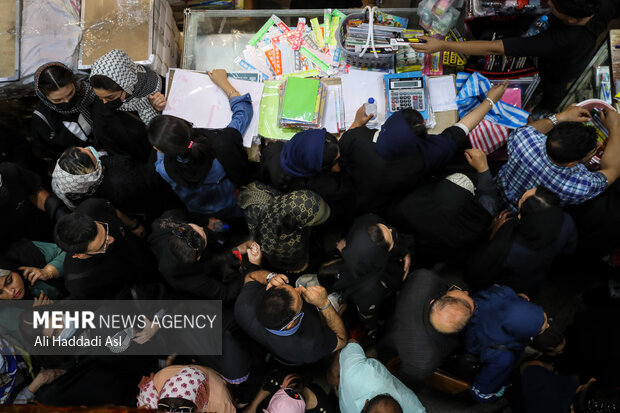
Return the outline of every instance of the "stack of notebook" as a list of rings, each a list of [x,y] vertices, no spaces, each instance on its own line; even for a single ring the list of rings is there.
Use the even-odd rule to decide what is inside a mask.
[[[290,77],[281,85],[280,100],[281,101],[278,122],[280,127],[297,128],[316,128],[320,127],[327,88],[319,79]]]
[[[600,161],[605,149],[607,141],[608,135],[608,131],[604,125],[600,115],[601,109],[595,108],[590,111],[591,117],[590,121],[584,123],[586,124],[595,127],[597,134],[597,138],[601,145],[598,149],[596,154],[587,162],[585,164],[586,167],[591,170],[598,170],[600,167]]]

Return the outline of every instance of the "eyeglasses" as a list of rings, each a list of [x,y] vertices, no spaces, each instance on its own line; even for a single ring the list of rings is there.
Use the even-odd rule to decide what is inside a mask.
[[[447,291],[449,292],[452,291],[463,291],[462,288],[456,285],[451,285],[448,289]]]
[[[191,406],[183,406],[171,407],[168,405],[164,403],[158,403],[158,410],[160,410],[168,412],[182,412],[189,413],[194,412],[194,408]]]
[[[283,331],[286,329],[296,321],[299,320],[300,323],[302,318],[303,319],[304,314],[305,313],[301,312],[297,314],[289,321],[289,322],[280,329],[279,330],[279,331]]]
[[[89,252],[86,254],[90,255],[94,255],[105,254],[109,244],[109,224],[104,222],[96,221],[94,222],[97,223],[101,225],[105,228],[105,239],[103,245],[97,250],[93,252]]]
[[[200,250],[203,246],[202,241],[203,241],[201,237],[192,236],[192,232],[196,232],[193,229],[182,226],[178,226],[172,229],[172,234],[176,237],[184,241],[187,245],[187,246],[196,251]]]

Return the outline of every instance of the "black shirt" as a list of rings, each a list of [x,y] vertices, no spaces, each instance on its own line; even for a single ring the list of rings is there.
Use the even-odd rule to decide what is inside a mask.
[[[458,334],[443,334],[437,331],[430,323],[430,302],[446,290],[446,287],[435,274],[428,270],[419,270],[409,275],[401,290],[397,300],[396,309],[392,321],[392,325],[385,339],[385,343],[397,351],[402,363],[398,377],[407,384],[412,384],[423,380],[437,369],[442,363],[459,345]]]
[[[263,345],[271,352],[284,361],[296,364],[313,363],[332,353],[338,342],[336,334],[327,327],[322,324],[320,317],[315,307],[304,302],[302,309],[304,316],[297,332],[289,336],[278,336],[269,332],[261,325],[256,316],[256,305],[265,290],[265,286],[255,281],[250,281],[244,285],[235,304],[235,318],[242,329],[254,339]]]
[[[115,208],[107,201],[101,199],[91,198],[81,203],[74,212],[84,214],[96,221],[108,224],[109,234],[114,240],[107,248],[106,253],[94,255],[86,259],[73,258],[69,252],[64,261],[65,285],[72,299],[103,299],[112,298],[125,287],[140,279],[153,278],[153,274],[157,274],[153,264],[154,260],[144,241],[125,230],[116,214]]]
[[[504,53],[508,56],[539,56],[538,67],[545,82],[555,84],[566,84],[577,78],[584,70],[596,51],[596,39],[607,28],[610,21],[620,12],[620,8],[616,0],[603,0],[599,10],[585,26],[566,25],[553,15],[549,15],[549,28],[544,32],[532,37],[517,37],[503,39]]]

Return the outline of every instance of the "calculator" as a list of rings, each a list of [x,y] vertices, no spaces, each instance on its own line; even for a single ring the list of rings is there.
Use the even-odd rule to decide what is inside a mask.
[[[426,120],[428,115],[427,111],[426,94],[424,86],[424,78],[422,74],[419,72],[411,72],[385,75],[386,92],[387,96],[388,116],[397,111],[408,108],[418,110]]]

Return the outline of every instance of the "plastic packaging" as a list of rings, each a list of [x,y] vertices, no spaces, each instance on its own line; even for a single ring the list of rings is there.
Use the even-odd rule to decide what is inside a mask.
[[[372,115],[372,117],[368,122],[369,125],[377,125],[377,105],[375,102],[374,98],[370,97],[367,102],[367,103],[364,104],[365,110],[365,114],[368,116]]]
[[[532,37],[537,35],[547,30],[549,26],[548,15],[543,15],[534,20],[528,29],[524,37]]]

